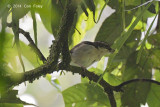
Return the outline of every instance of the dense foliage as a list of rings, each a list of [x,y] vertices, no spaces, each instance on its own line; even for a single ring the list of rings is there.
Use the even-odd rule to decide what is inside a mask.
[[[113,55],[109,56],[107,66],[105,60],[105,56],[95,67],[88,70],[98,75],[103,74],[103,79],[112,86],[118,85],[126,81],[134,79],[147,79],[160,81],[160,26],[159,28],[160,23],[159,8],[160,4],[158,0],[153,1],[149,0],[78,0],[71,0],[77,7],[74,17],[73,24],[68,36],[69,42],[69,48],[71,48],[87,37],[91,40],[108,42],[116,51]],[[1,20],[0,33],[0,106],[7,107],[21,107],[28,104],[28,103],[22,101],[16,97],[19,91],[13,90],[12,84],[17,85],[16,66],[17,59],[15,58],[18,56],[24,71],[25,71],[25,66],[22,59],[22,56],[26,58],[35,68],[42,66],[45,61],[40,58],[41,55],[36,55],[37,51],[33,46],[31,47],[19,39],[19,32],[25,35],[27,31],[22,32],[19,28],[19,19],[25,17],[25,15],[30,14],[33,20],[33,27],[35,48],[38,43],[37,26],[35,14],[39,14],[44,26],[57,40],[58,36],[58,32],[62,25],[63,21],[62,17],[64,13],[65,7],[67,0],[0,0],[0,16]],[[142,81],[140,82],[134,82],[126,85],[122,88],[124,92],[115,92],[114,96],[118,107],[139,107],[147,103],[150,107],[160,107],[160,86],[151,82]],[[76,106],[77,107],[81,106],[106,107],[111,107],[107,93],[105,93],[102,86],[91,82],[91,85],[88,78],[82,78],[82,82],[63,91],[62,93],[66,107]],[[97,28],[98,32],[95,36],[87,36],[88,32],[92,30],[97,24],[103,13],[102,13],[107,6],[115,10],[113,13],[103,21],[101,26]],[[6,31],[6,27],[12,27],[13,34]],[[148,18],[152,18],[151,24],[147,24]],[[52,83],[50,75],[48,75],[47,80]],[[57,79],[54,86],[56,87],[59,83]],[[26,4],[31,8],[25,8]],[[43,6],[42,8],[38,8],[35,6]],[[6,19],[11,18],[10,22]],[[15,45],[12,44],[13,39]],[[38,62],[36,61],[39,56]],[[19,77],[20,79],[25,77]]]

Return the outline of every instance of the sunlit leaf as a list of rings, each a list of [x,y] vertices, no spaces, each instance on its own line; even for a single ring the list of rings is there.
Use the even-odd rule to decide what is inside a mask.
[[[62,94],[64,99],[65,105],[67,107],[75,106],[76,107],[90,107],[88,106],[97,107],[110,107],[109,101],[107,95],[106,95],[101,87],[94,84],[91,84],[86,83],[82,84],[78,84],[71,87],[63,91]]]
[[[23,105],[33,105],[35,104],[30,104],[23,101],[22,101],[17,97],[15,96],[19,93],[18,92],[17,90],[14,90],[10,91],[6,93],[1,95],[0,101],[0,105],[6,105],[2,107],[7,107],[12,105],[12,106],[16,107],[14,106],[19,107],[23,107]]]
[[[158,15],[156,15],[149,28],[147,31],[147,32],[144,39],[143,39],[140,50],[139,50],[137,59],[136,63],[138,64],[140,60],[140,58],[142,54],[143,49],[145,45],[145,43],[149,35],[151,29],[154,23],[157,16]]]
[[[100,58],[102,59],[97,63],[97,68],[102,70],[106,69],[104,68],[105,66],[104,67],[105,61],[105,57]]]
[[[19,28],[19,21],[20,17],[16,15],[17,11],[17,10],[13,8],[12,11],[12,24],[16,26],[12,27],[12,30],[14,34],[14,43],[16,46],[18,54],[18,57],[23,70],[24,73],[25,71],[25,67],[22,57],[21,51],[21,47],[19,41],[19,30],[18,32]]]
[[[14,48],[12,43],[13,39],[13,35],[11,34],[6,34],[6,40],[4,49],[5,57],[6,55],[5,61],[11,64],[11,65],[16,72],[17,70],[17,63],[16,65],[17,59],[16,60],[17,53],[17,49],[15,47]],[[24,43],[20,41],[20,44],[22,48],[23,46],[22,50],[22,54],[26,59],[27,57],[27,59],[32,65],[36,67],[40,65],[37,63],[36,53],[35,55],[34,51],[30,48],[32,47],[30,47]],[[29,51],[29,55],[28,53]]]
[[[57,3],[57,0],[51,0],[53,1],[49,0],[41,0],[41,5],[43,5],[43,8],[37,9],[34,10],[39,13],[40,16],[45,27],[49,32],[54,34],[55,38],[57,33],[57,32],[59,28],[60,21],[63,14],[63,11],[65,0],[61,0],[62,4],[63,2],[63,8],[62,5],[59,3]]]
[[[33,10],[31,10],[31,15],[33,20],[33,24],[34,36],[35,43],[37,46],[37,24],[35,15],[35,11]]]
[[[88,17],[88,13],[86,9],[85,5],[82,1],[81,6],[81,7],[86,16]]]
[[[84,0],[84,1],[89,9],[91,12],[92,10],[93,15],[93,19],[96,24],[95,18],[95,14],[96,8],[94,2],[94,0]]]
[[[123,82],[122,81],[122,80],[119,79],[118,76],[116,76],[112,74],[107,72],[104,76],[103,79],[110,84],[114,86],[118,85]]]
[[[81,41],[82,41],[85,36],[86,36],[86,37],[90,35],[86,35],[86,32],[92,28],[95,24],[94,20],[93,19],[94,15],[93,17],[93,12],[91,10],[87,9],[88,15],[88,17],[86,16],[84,12],[83,12],[81,8],[78,8],[77,10],[78,14],[77,18],[78,16],[77,20],[76,18],[77,22],[75,26],[75,27],[77,30],[74,30],[73,34],[69,37],[69,39],[71,43],[70,48],[71,48],[77,44]],[[103,8],[104,4],[104,1],[100,1],[96,0],[94,1],[96,8],[95,12],[95,16],[96,18],[99,14],[99,11]],[[100,6],[99,7],[99,8],[96,7]],[[78,29],[79,32],[77,32]],[[92,37],[91,35],[90,37]]]
[[[113,44],[116,39],[120,36],[123,31],[122,18],[121,14],[116,12],[117,13],[114,13],[108,18],[104,21],[97,35],[95,40],[98,41],[104,41],[108,43],[109,44]],[[127,27],[128,25],[131,21],[133,16],[128,14],[126,17],[126,20],[128,21],[125,22]],[[118,16],[118,20],[117,18]]]

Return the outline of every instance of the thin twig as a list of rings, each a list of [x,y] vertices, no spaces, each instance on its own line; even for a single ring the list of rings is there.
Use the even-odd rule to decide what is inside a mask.
[[[118,91],[122,91],[122,87],[124,87],[126,85],[131,84],[129,83],[140,82],[147,82],[154,83],[158,85],[160,85],[160,82],[154,80],[148,79],[131,79],[133,80],[129,80],[120,84],[120,85],[114,87],[114,90],[118,92]]]

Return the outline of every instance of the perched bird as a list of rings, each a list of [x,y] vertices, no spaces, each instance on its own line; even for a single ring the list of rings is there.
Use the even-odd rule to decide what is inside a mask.
[[[93,42],[88,41],[84,41],[75,46],[70,50],[71,58],[71,63],[70,63],[71,65],[85,68],[89,67],[91,65],[95,62],[100,60],[104,55],[113,53],[115,50],[110,47],[109,45],[104,42],[97,41]]]

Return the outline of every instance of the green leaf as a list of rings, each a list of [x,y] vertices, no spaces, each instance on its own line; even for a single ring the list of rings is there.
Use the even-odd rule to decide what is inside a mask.
[[[11,90],[13,91],[8,91],[8,92],[4,94],[4,92],[1,96],[0,101],[0,105],[5,105],[7,107],[7,105],[10,106],[11,106],[11,105],[15,107],[15,106],[18,107],[16,106],[20,107],[23,107],[23,105],[31,105],[36,106],[34,104],[30,104],[20,100],[20,99],[15,96],[18,94],[18,90]],[[19,105],[20,104],[22,105]]]
[[[42,3],[45,8],[39,9],[35,9],[36,12],[39,13],[39,14],[44,25],[47,30],[51,33],[52,32],[51,27],[51,0],[41,0],[41,5]]]
[[[36,12],[39,13],[40,16],[43,23],[45,27],[49,32],[54,34],[54,37],[56,37],[57,32],[59,28],[60,21],[63,14],[63,10],[64,10],[62,6],[61,7],[60,3],[57,3],[57,0],[51,0],[53,1],[49,0],[41,0],[41,5],[43,5],[43,8],[41,9],[35,9]],[[64,7],[65,0],[61,0],[61,1]]]
[[[119,8],[119,1],[117,0],[109,0],[108,4],[112,9],[116,9],[116,12]]]
[[[116,63],[120,64],[118,63],[122,62],[125,62],[129,56],[131,54],[136,51],[136,50],[138,46],[140,41],[141,31],[139,30],[134,30],[131,34],[129,38],[127,40],[123,46],[117,54],[113,60],[113,62],[112,66],[116,66],[117,64]]]
[[[116,12],[114,13],[104,21],[96,37],[95,41],[104,41],[111,45],[112,45],[117,38],[120,37],[121,33],[123,32],[123,28],[122,19],[121,13]],[[131,21],[133,17],[131,14],[126,14],[126,19],[125,17],[126,21],[126,26],[128,26]]]
[[[101,17],[103,11],[108,3],[108,0],[105,0],[105,3],[102,8],[97,20],[96,23],[98,23]]]
[[[110,107],[109,101],[107,96],[106,93],[104,93],[103,89],[99,86],[94,84],[82,83],[84,84],[80,83],[82,84],[78,84],[71,87],[63,91],[62,94],[64,99],[65,105],[67,107],[74,107],[72,106],[79,107],[83,107],[81,106],[86,107]]]
[[[0,103],[0,107],[24,107],[23,104],[12,104],[4,103]]]
[[[160,103],[160,96],[159,89],[160,91],[160,86],[156,84],[152,84],[151,87],[150,91],[147,97],[147,102],[149,106],[150,107],[159,107]],[[156,81],[160,81],[160,74],[159,70],[155,70],[154,76]]]
[[[123,73],[122,76],[123,81],[125,81],[137,78],[146,78],[151,79],[152,76],[151,71],[151,62],[147,56],[148,56],[148,51],[147,53],[146,51],[142,53],[143,55],[142,59],[141,59],[139,64],[136,64],[137,53],[134,53],[130,56],[129,57],[126,63],[125,69],[121,72]],[[136,107],[140,107],[141,104],[145,104],[147,99],[148,94],[150,90],[150,87],[151,83],[141,82],[137,82],[129,84],[123,88],[124,92],[123,92],[121,97],[122,105],[123,106]]]
[[[10,2],[12,3],[8,5],[11,5],[12,9],[12,12],[14,9],[14,13],[11,15],[15,15],[16,20],[17,19],[21,19],[22,18],[29,12],[30,8],[25,8],[25,6],[23,5],[30,4],[32,3],[27,0],[20,0],[22,1],[17,0],[13,0]]]
[[[144,47],[147,39],[149,35],[151,29],[153,25],[158,14],[157,14],[149,27],[149,29],[148,29],[144,39],[143,39],[140,50],[139,50],[137,59],[136,63],[138,64],[140,60],[142,53]]]
[[[82,1],[81,6],[81,7],[86,16],[88,17],[88,13],[86,9],[85,5]]]
[[[105,68],[104,69],[105,65],[104,67],[105,59],[105,57],[102,57],[100,61],[97,63],[97,67],[95,67],[103,71]]]
[[[156,33],[158,34],[153,34],[148,37],[147,41],[151,44],[157,47],[159,47],[160,45],[160,33]]]
[[[147,103],[149,106],[150,107],[159,107],[160,103],[160,94],[159,89],[160,91],[160,86],[156,85],[157,84],[152,84],[151,87],[150,91],[147,98]]]
[[[93,19],[96,24],[95,17],[95,15],[96,7],[93,0],[84,0],[85,3],[90,10],[91,12],[92,10],[93,15]]]
[[[11,34],[6,34],[6,39],[4,49],[4,53],[5,57],[4,61],[7,61],[5,62],[10,63],[14,70],[14,71],[18,71],[17,65],[16,64],[17,60],[16,62],[17,58],[16,60],[17,52],[17,50],[14,46],[13,48],[12,40],[13,42],[13,37],[15,37]],[[34,52],[31,48],[32,47],[30,47],[23,42],[21,40],[20,43],[21,47],[23,47],[22,50],[22,55],[35,67],[39,66],[39,64],[37,62],[36,54]],[[39,63],[42,64],[42,63],[43,62]]]
[[[56,0],[52,0],[51,5],[52,3],[51,8],[51,13],[48,14],[51,14],[51,25],[52,31],[55,37],[58,36],[55,34],[57,34],[59,27],[60,23],[63,13],[64,9],[63,8],[60,4],[59,2],[57,5]],[[61,1],[64,5],[65,1],[65,0],[61,0]]]
[[[94,38],[93,36],[87,35],[86,34],[86,32],[92,28],[94,27],[95,23],[93,20],[93,15],[92,10],[91,12],[88,8],[87,10],[89,17],[86,17],[85,13],[83,12],[81,8],[77,8],[77,15],[75,17],[75,25],[72,29],[72,30],[76,28],[79,32],[78,33],[75,29],[73,33],[73,30],[71,34],[70,35],[72,36],[69,36],[70,44],[70,49],[84,39],[85,35],[86,35],[86,37]],[[95,16],[96,18],[99,14],[99,11],[103,8],[104,4],[104,1],[95,0],[94,2],[96,7],[100,6],[98,7],[100,8],[96,8],[95,12]]]
[[[148,4],[141,12],[133,23],[130,27],[127,32],[123,32],[121,36],[120,36],[116,42],[113,47],[117,49],[117,50],[121,50],[120,49],[128,38],[129,38],[130,35],[134,29],[134,28],[141,19],[143,15],[143,14],[149,7],[152,3],[152,2]]]
[[[36,58],[38,57],[37,56],[32,48],[24,43],[24,42],[21,41],[20,44],[22,48],[23,46],[22,51],[22,55],[35,67],[37,67],[41,65],[42,64],[44,63],[40,60]],[[29,51],[29,55],[28,53]]]
[[[16,13],[17,14],[16,12],[18,11],[14,8],[12,10],[12,24],[16,26],[12,27],[12,30],[14,34],[15,38],[14,41],[15,39],[14,43],[15,42],[18,54],[18,57],[21,65],[23,69],[23,72],[25,72],[25,68],[23,60],[21,54],[21,47],[19,43],[19,30],[18,32],[19,28],[19,21],[20,17],[17,17]]]
[[[160,50],[158,49],[152,49],[150,50],[151,54],[151,57],[152,67],[156,68],[160,68],[160,55],[159,57],[160,53]]]
[[[4,14],[8,14],[8,10],[10,9],[6,7],[9,7],[10,5],[7,4],[10,4],[11,1],[2,0],[0,1],[0,19]],[[8,6],[7,5],[8,5]]]
[[[103,71],[104,70],[100,70],[102,69],[92,67],[92,68],[89,69],[90,72],[94,72],[96,74],[100,75]]]
[[[35,11],[33,10],[31,10],[31,15],[33,20],[33,24],[34,36],[35,43],[37,46],[37,24],[35,15]]]
[[[111,85],[115,86],[120,84],[121,83],[123,82],[119,79],[121,78],[117,78],[119,77],[107,72],[104,76],[103,79],[108,83]]]
[[[152,3],[153,1],[147,5],[138,16],[131,26],[129,28],[127,32],[123,31],[123,33],[121,35],[116,41],[113,46],[113,49],[116,49],[116,52],[113,54],[112,54],[108,63],[108,65],[106,69],[102,75],[101,76],[97,83],[101,80],[103,76],[107,71],[108,69],[111,65],[113,60],[117,54],[120,49],[121,49],[125,42],[129,37],[134,29],[134,28],[141,19],[143,15],[143,14],[148,8]]]
[[[125,3],[126,6],[134,6],[132,5],[136,6],[140,5],[142,3],[141,0],[126,0]]]

